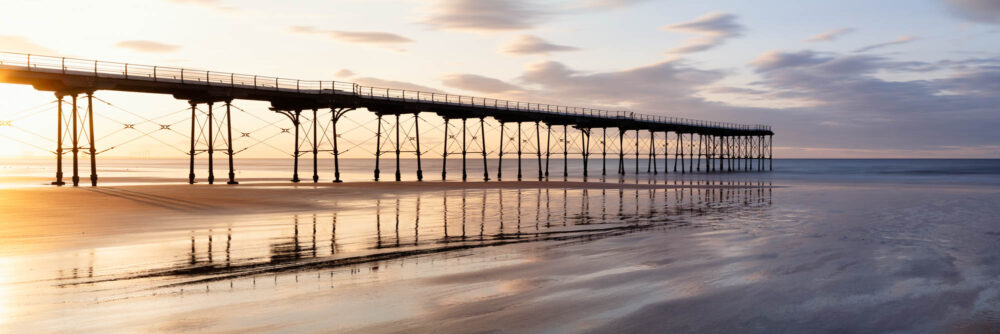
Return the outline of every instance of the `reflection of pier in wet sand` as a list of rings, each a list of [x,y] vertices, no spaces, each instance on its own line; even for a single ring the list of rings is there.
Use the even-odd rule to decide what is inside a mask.
[[[422,255],[517,243],[545,241],[583,241],[638,232],[683,228],[736,228],[730,223],[738,216],[753,217],[767,214],[771,199],[771,184],[762,182],[701,181],[684,184],[689,187],[636,189],[620,188],[594,189],[460,189],[386,197],[374,201],[374,206],[328,213],[323,212],[275,216],[265,224],[230,222],[226,226],[190,231],[182,247],[167,247],[168,252],[160,254],[136,254],[140,261],[94,268],[96,254],[90,253],[89,267],[60,270],[55,284],[64,288],[106,291],[108,285],[126,290],[164,289],[177,292],[201,283],[207,291],[215,283],[249,277],[255,286],[260,277],[283,274],[337,270],[348,267],[351,273],[377,269],[382,261]],[[156,279],[151,283],[135,283],[146,279]]]

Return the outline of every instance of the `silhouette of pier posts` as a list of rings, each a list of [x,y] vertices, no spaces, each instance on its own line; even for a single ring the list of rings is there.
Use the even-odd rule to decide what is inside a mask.
[[[196,156],[201,152],[205,152],[208,157],[208,175],[207,179],[209,184],[214,184],[215,179],[214,166],[215,140],[217,133],[223,133],[223,129],[216,129],[215,125],[214,104],[221,102],[225,107],[224,119],[226,128],[223,136],[225,140],[228,167],[227,184],[234,185],[239,183],[235,180],[234,155],[232,136],[232,125],[231,118],[232,98],[215,96],[181,96],[175,95],[178,99],[187,100],[191,110],[191,131],[189,155],[189,167],[188,184],[195,184],[196,178],[194,164]],[[203,150],[198,148],[199,125],[198,105],[207,104],[206,120],[202,124],[201,130],[207,130],[206,139],[206,146]],[[164,128],[168,128],[168,125],[160,125]]]
[[[658,175],[658,169],[656,165],[656,150],[655,152],[656,144],[655,142],[656,138],[656,133],[650,129],[650,138],[648,150],[649,154],[647,161],[647,173],[650,173],[650,168],[652,165],[652,172],[654,175]]]
[[[67,95],[71,96],[72,108],[70,114],[72,127],[66,130],[71,130],[72,176],[72,186],[79,186],[79,155],[81,149],[86,149],[90,157],[90,165],[91,173],[90,178],[92,186],[97,186],[96,155],[93,115],[93,90],[60,90],[55,92],[58,99],[57,124],[57,165],[56,180],[50,184],[59,186],[64,185],[62,165],[62,156],[65,152],[63,133],[64,133],[63,124],[64,115],[62,107],[63,97]],[[85,124],[79,124],[81,119],[78,108],[78,96],[81,92],[87,96],[87,109],[82,120]],[[80,147],[80,134],[85,135],[88,142],[88,147]]]
[[[590,140],[591,128],[579,128],[583,136],[582,141],[582,149],[583,171],[583,176],[585,180],[588,176],[588,170],[590,150]]]
[[[294,158],[293,167],[293,175],[291,182],[297,183],[301,181],[298,174],[299,158],[301,154],[300,147],[300,135],[301,113],[302,109],[296,109],[290,110],[284,109],[280,109],[272,107],[271,109],[274,111],[284,115],[290,119],[294,127],[294,143],[293,160]],[[376,168],[376,179],[378,173]]]
[[[606,127],[602,127],[602,136],[601,140],[602,148],[602,171],[601,175],[606,177],[606,173],[607,167],[606,169],[607,155],[607,147],[606,143],[607,139],[607,129]]]
[[[448,142],[451,135],[449,131],[449,127],[450,119],[447,117],[443,117],[444,123],[444,135],[442,155],[442,165],[441,180],[444,181],[446,180],[447,172],[447,158],[449,153],[448,148]]]
[[[542,163],[541,150],[540,127],[540,122],[535,120],[535,126],[536,130],[535,134],[536,148],[536,152],[538,167],[538,180],[541,181],[543,180]]]
[[[500,130],[499,141],[498,158],[497,179],[498,181],[502,180],[502,168],[504,149],[504,143],[506,139],[504,136],[505,122],[500,121]]]
[[[400,131],[399,127],[400,123],[400,115],[395,113],[395,139],[394,143],[395,149],[395,179],[397,182],[401,181],[400,160],[401,151],[400,146]]]
[[[773,135],[769,135],[768,138],[768,149],[769,151],[768,156],[769,170],[773,171]]]
[[[522,145],[523,141],[522,136],[522,122],[517,122],[518,131],[517,132],[517,180],[520,181],[522,180]]]
[[[339,142],[338,125],[339,120],[349,111],[356,109],[354,108],[338,108],[335,106],[331,106],[330,108],[332,112],[332,133],[334,161],[334,169],[335,177],[333,181],[335,183],[343,182],[340,177],[339,160],[339,154],[340,154],[338,142]]]
[[[485,126],[485,117],[480,117],[480,128],[481,144],[482,144],[481,148],[483,161],[484,174],[484,181],[489,181],[487,154],[488,153],[486,145]]]
[[[383,121],[386,116],[393,116],[392,132],[386,135],[392,134],[394,139],[392,140],[395,157],[395,167],[394,178],[397,182],[402,180],[401,161],[401,153],[414,153],[417,160],[417,171],[416,171],[418,182],[423,180],[422,162],[421,158],[422,154],[420,147],[419,116],[420,110],[408,108],[393,107],[389,107],[367,108],[372,112],[376,113],[378,122],[376,136],[376,154],[375,181],[379,181],[380,171],[380,156],[384,153],[382,149],[383,141]],[[403,138],[403,131],[401,128],[403,120],[401,117],[406,114],[413,114],[413,128],[414,132],[412,138],[408,133]],[[404,150],[403,141],[414,142],[412,146],[414,150]],[[446,175],[443,169],[442,176]]]
[[[54,93],[58,99],[57,104],[57,146],[56,153],[57,165],[56,180],[51,183],[53,185],[61,186],[65,184],[63,180],[62,157],[64,153],[63,150],[63,111],[64,95],[59,92]],[[75,105],[74,110],[75,112]]]
[[[639,161],[640,159],[640,130],[636,129],[635,132],[635,174],[638,175],[640,171],[639,167],[640,165]]]
[[[377,114],[377,121],[376,144],[375,160],[374,177],[374,181],[379,181],[380,175],[380,164],[381,148],[382,126],[382,114]]]
[[[235,179],[234,162],[234,154],[232,136],[231,107],[231,99],[225,101],[226,111],[225,117],[226,119],[227,132],[226,139],[227,145],[228,167],[229,167],[228,178],[227,184],[232,185],[239,184]]]
[[[461,152],[462,158],[462,180],[466,181],[468,177],[467,168],[467,118],[462,118],[462,154]]]
[[[622,128],[618,128],[619,140],[619,153],[618,174],[622,176],[626,175],[625,174],[624,157],[624,136],[625,130]]]

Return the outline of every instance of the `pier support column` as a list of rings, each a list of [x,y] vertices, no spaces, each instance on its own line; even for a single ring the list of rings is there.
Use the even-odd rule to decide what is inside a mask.
[[[337,128],[338,126],[338,122],[342,112],[334,108],[331,108],[332,112],[332,119],[333,145],[334,162],[335,172],[335,179],[332,181],[335,183],[341,183],[342,181],[340,177],[339,164],[339,151],[338,138],[339,136]]]
[[[225,118],[226,116],[227,136],[226,135],[227,142],[227,147],[228,165],[229,169],[228,178],[227,184],[232,185],[239,184],[235,179],[234,162],[233,140],[232,137],[231,112],[231,100],[225,101],[226,111]]]
[[[540,134],[540,126],[539,121],[535,121],[536,133],[535,131],[536,148],[536,152],[538,168],[538,180],[541,181],[543,180],[542,161],[541,153]]]
[[[773,135],[769,135],[771,136],[768,136],[768,148],[769,152],[768,156],[769,170],[773,172]]]
[[[395,139],[394,143],[395,149],[395,181],[401,181],[400,160],[400,155],[401,151],[400,146],[400,132],[399,127],[400,119],[400,115],[396,113],[395,118]]]
[[[681,145],[682,139],[679,133],[675,133],[675,137],[676,139],[674,157],[673,170],[676,174],[677,171],[678,159],[679,152],[681,151]]]
[[[547,179],[549,176],[550,159],[551,151],[551,124],[547,124],[547,132],[545,160],[545,172],[544,174]]]
[[[729,136],[723,136],[719,139],[721,140],[720,147],[723,157],[720,161],[720,172],[729,172],[732,170],[728,170],[729,162],[731,159],[731,154],[729,146]]]
[[[295,127],[294,140],[295,140],[294,157],[293,173],[293,177],[291,181],[296,183],[301,181],[300,180],[298,175],[299,157],[301,155],[300,148],[300,141],[299,137],[300,129],[300,123],[301,109],[294,110],[294,116],[293,123]]]
[[[635,174],[637,175],[639,174],[640,146],[640,130],[636,128],[635,133]]]
[[[685,154],[686,148],[684,142],[684,134],[679,132],[678,137],[678,141],[679,140],[678,144],[680,147],[680,152],[679,150],[680,158],[681,172],[682,174],[686,173],[685,158]]]
[[[719,152],[718,169],[719,172],[726,172],[725,164],[727,159],[726,141],[726,136],[723,135],[718,137],[719,144],[718,148]]]
[[[729,154],[728,165],[728,172],[732,172],[738,155],[736,148],[737,148],[735,141],[735,136],[727,137],[728,143],[728,150]]]
[[[733,147],[733,159],[732,159],[734,167],[733,169],[738,173],[740,169],[741,150],[740,141],[740,136],[735,136],[731,138]]]
[[[664,134],[664,155],[663,153],[664,159],[663,163],[664,167],[664,174],[669,174],[669,160],[668,162],[669,156],[669,131],[665,131]]]
[[[750,136],[744,136],[746,144],[745,145],[745,164],[744,171],[752,171],[751,163],[752,165],[752,157],[753,143]]]
[[[736,143],[737,147],[736,152],[737,152],[736,157],[736,170],[739,171],[744,170],[745,154],[745,136],[736,136]]]
[[[606,128],[602,128],[602,137],[601,141],[602,147],[602,176],[606,176],[606,164],[607,152],[606,148],[607,134],[606,132],[607,128],[605,127]]]
[[[93,92],[87,92],[88,104],[88,109],[87,120],[89,124],[89,144],[90,166],[91,171],[90,178],[92,186],[96,187],[98,179],[96,168],[96,145],[94,129],[94,115],[92,99],[93,99]]]
[[[568,125],[563,124],[563,128],[564,132],[563,139],[564,146],[563,150],[564,170],[564,181],[566,181],[568,177]]]
[[[489,181],[488,172],[487,150],[486,146],[485,125],[485,118],[480,116],[480,131],[482,147],[482,153],[484,172],[484,181]]]
[[[442,169],[441,176],[442,182],[446,180],[447,171],[447,167],[448,148],[447,144],[450,137],[449,130],[449,123],[450,119],[444,117],[444,139],[443,143],[442,164]]]
[[[704,135],[704,139],[705,171],[706,173],[710,173],[712,170],[712,153],[713,155],[712,146],[712,135]]]
[[[498,152],[498,164],[497,179],[498,181],[502,180],[502,166],[504,150],[504,145],[506,138],[504,137],[505,123],[501,121],[500,124],[499,149]]]
[[[381,146],[382,124],[382,115],[378,113],[377,117],[376,150],[375,155],[375,159],[374,180],[379,182],[380,174],[380,166]]]
[[[213,125],[214,121],[213,108],[214,102],[208,102],[208,116],[207,120],[208,134],[207,138],[208,172],[208,181],[209,185],[214,184],[214,136]]]
[[[72,95],[73,103],[73,109],[72,116],[73,120],[72,125],[72,139],[73,169],[72,182],[74,187],[79,186],[79,164],[78,160],[79,148],[79,138],[78,121],[77,94]]]
[[[468,176],[467,171],[467,136],[466,132],[467,126],[467,118],[462,118],[462,154],[461,152],[462,158],[462,180],[466,181]]]
[[[590,136],[591,128],[586,128],[584,129],[580,129],[584,137],[583,142],[583,175],[585,181],[588,176],[588,170],[590,150]]]
[[[736,139],[737,150],[736,159],[736,171],[740,171],[744,169],[745,155],[745,141],[744,136],[737,136]]]
[[[744,172],[749,170],[750,164],[750,141],[748,140],[749,136],[740,136],[740,143],[741,147],[740,152],[740,166],[742,166]]]
[[[764,136],[758,136],[759,146],[758,171],[763,171],[764,169],[765,147]]]
[[[652,164],[652,172],[654,175],[658,175],[658,169],[656,163],[656,154],[655,147],[656,149],[655,141],[656,137],[654,132],[650,129],[649,155],[647,165],[647,174],[649,171],[650,164]]]
[[[619,152],[618,175],[625,175],[624,158],[624,143],[623,145],[624,137],[624,130],[621,128],[619,128]]]
[[[189,184],[194,184],[195,182],[194,164],[195,156],[195,140],[196,132],[195,134],[196,118],[196,102],[190,102],[191,110],[191,125],[190,148],[189,155],[190,159],[189,170]],[[74,118],[75,116],[75,94],[74,96]],[[75,127],[75,120],[74,122],[74,129]]]
[[[694,133],[691,133],[690,139],[691,137],[690,143],[688,143],[688,171],[694,173]]]
[[[517,122],[518,131],[517,132],[517,143],[518,141],[517,150],[517,180],[520,181],[522,180],[522,131],[521,122]]]
[[[318,173],[318,110],[315,108],[313,108],[312,123],[312,131],[313,135],[312,142],[313,164],[313,174],[312,178],[314,183],[318,183],[319,178]]]
[[[423,180],[422,164],[421,157],[422,153],[420,143],[419,120],[418,113],[414,113],[414,117],[413,117],[416,139],[416,147],[417,169],[417,180],[418,182]]]
[[[57,163],[56,180],[50,184],[60,186],[66,184],[63,180],[62,158],[63,154],[63,95],[57,93],[56,96],[58,98],[57,121],[57,142],[56,157]]]
[[[712,173],[710,172],[714,172],[714,163],[716,156],[715,135],[709,135],[707,139],[708,151],[708,156],[706,160],[706,171]]]
[[[697,157],[697,164],[696,162],[697,167],[696,169],[699,173],[701,170],[701,164],[702,156],[704,153],[704,146],[703,135],[699,134],[698,148]]]

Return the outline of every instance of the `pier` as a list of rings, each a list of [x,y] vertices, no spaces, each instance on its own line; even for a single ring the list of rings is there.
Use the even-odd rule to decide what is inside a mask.
[[[270,111],[288,119],[289,128],[283,129],[294,136],[292,182],[299,182],[300,157],[312,155],[311,182],[320,182],[319,152],[334,155],[333,182],[340,182],[338,123],[353,112],[373,112],[378,120],[376,134],[374,180],[382,180],[381,162],[388,157],[395,161],[394,180],[401,181],[400,159],[404,153],[417,159],[417,180],[426,178],[421,163],[427,153],[420,148],[419,114],[434,113],[444,120],[441,180],[447,180],[447,159],[461,155],[462,181],[470,179],[465,167],[481,161],[483,168],[482,181],[505,178],[500,169],[505,162],[517,164],[516,180],[531,178],[541,181],[560,176],[569,177],[569,154],[582,157],[582,176],[639,173],[707,173],[773,171],[773,132],[769,126],[697,120],[636,113],[378,87],[338,81],[314,81],[71,58],[0,52],[0,83],[31,85],[37,90],[53,92],[57,98],[56,173],[53,185],[64,185],[63,158],[68,154],[72,162],[70,181],[73,186],[81,184],[80,158],[90,158],[90,185],[98,185],[97,157],[102,153],[95,138],[94,103],[98,91],[116,91],[170,95],[184,102],[191,112],[188,183],[196,183],[195,159],[204,153],[209,161],[207,183],[215,183],[213,157],[217,150],[228,156],[227,184],[236,184],[232,119],[235,100],[268,101]],[[500,123],[500,136],[487,138],[486,119]],[[332,150],[320,150],[320,136],[332,137]],[[550,170],[551,160],[562,158],[562,172]],[[605,166],[617,153],[618,169],[610,172]],[[589,162],[594,158],[600,158],[601,170],[590,170]],[[330,110],[329,117],[321,120],[319,110]],[[626,156],[635,158],[635,166],[626,166]],[[570,152],[570,137],[574,136],[576,152]],[[487,148],[491,142],[500,144],[494,153]],[[498,160],[491,176],[490,159]],[[640,167],[640,157],[646,157],[646,168]],[[204,133],[207,144],[197,140]],[[670,141],[674,141],[674,151],[669,153]],[[649,134],[645,141],[639,138],[642,133]],[[126,130],[134,124],[121,124]],[[553,134],[562,139],[552,140]]]

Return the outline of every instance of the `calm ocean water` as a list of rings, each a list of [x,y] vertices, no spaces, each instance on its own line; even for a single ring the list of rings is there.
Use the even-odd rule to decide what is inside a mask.
[[[762,172],[706,173],[703,160],[694,173],[680,173],[680,164],[674,173],[674,160],[667,161],[668,169],[665,173],[662,158],[656,161],[657,174],[652,174],[653,164],[645,159],[625,159],[626,176],[621,180],[628,181],[716,180],[751,181],[885,182],[1000,185],[1000,159],[776,159],[773,163],[774,170]],[[181,159],[150,159],[138,160],[104,159],[98,161],[98,173],[103,183],[142,183],[185,182],[188,174],[188,161]],[[55,161],[50,159],[20,159],[0,162],[0,183],[44,185],[55,174]],[[244,182],[289,180],[292,175],[292,159],[236,159],[236,179]],[[341,159],[341,178],[346,181],[366,181],[374,179],[375,159]],[[602,176],[601,159],[592,159],[588,167],[589,179],[617,182],[617,161],[609,157]],[[489,180],[497,180],[498,164],[502,167],[500,179],[506,181],[516,180],[518,172],[516,159],[505,158],[501,166],[497,159],[488,159]],[[564,180],[563,159],[553,156],[547,163],[543,158],[541,164],[543,172],[548,163],[548,180]],[[422,164],[425,180],[441,180],[441,159],[423,159]],[[539,160],[524,158],[521,163],[521,174],[523,180],[535,180],[539,177]],[[468,180],[480,182],[483,178],[483,160],[471,158],[466,161]],[[582,159],[568,159],[565,180],[583,180]],[[417,162],[413,159],[404,159],[399,163],[402,180],[416,180]],[[333,180],[333,159],[319,159],[318,172],[320,183]],[[446,177],[448,181],[460,181],[462,177],[462,160],[449,158]],[[393,181],[396,169],[394,160],[387,156],[380,165],[381,180]],[[312,160],[305,156],[300,162],[299,177],[306,182],[313,180]],[[217,159],[214,163],[216,180],[224,180],[228,172],[226,159]],[[195,163],[198,182],[206,182],[208,165],[206,161],[200,160]],[[81,180],[89,178],[89,165],[83,160],[80,168]],[[66,163],[63,170],[68,179],[70,173],[70,164]]]

